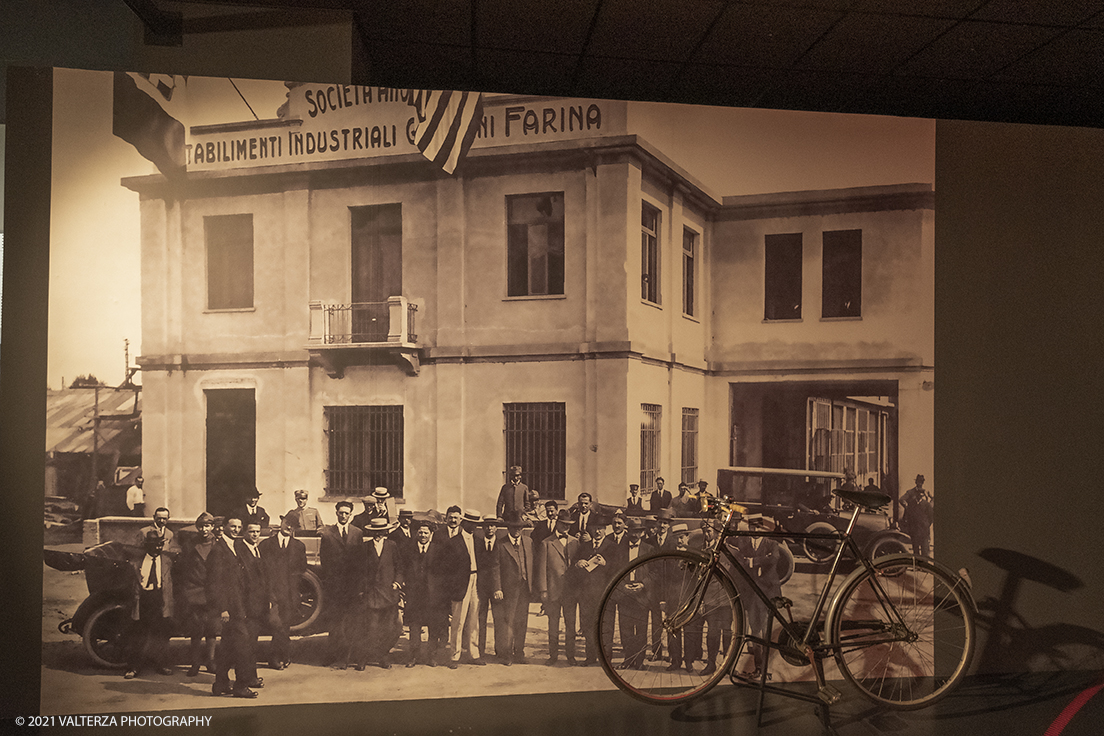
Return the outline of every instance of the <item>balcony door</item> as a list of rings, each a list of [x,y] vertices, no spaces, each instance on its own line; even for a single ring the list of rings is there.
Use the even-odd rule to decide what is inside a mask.
[[[388,297],[402,295],[402,220],[400,204],[351,207],[351,264],[352,338],[353,342],[386,342],[389,330]]]

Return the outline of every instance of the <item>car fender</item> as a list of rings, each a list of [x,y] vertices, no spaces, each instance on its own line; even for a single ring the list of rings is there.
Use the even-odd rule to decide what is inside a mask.
[[[88,619],[92,613],[104,605],[110,603],[117,603],[126,604],[128,597],[120,590],[105,590],[89,595],[79,606],[71,618],[66,621],[70,626],[70,634],[82,635]]]

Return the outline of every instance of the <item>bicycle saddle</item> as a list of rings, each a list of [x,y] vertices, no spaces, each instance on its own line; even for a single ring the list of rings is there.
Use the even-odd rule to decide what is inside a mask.
[[[854,491],[837,489],[833,492],[842,499],[846,501],[871,511],[877,510],[889,504],[891,499],[887,494],[879,492],[863,491],[856,490]]]

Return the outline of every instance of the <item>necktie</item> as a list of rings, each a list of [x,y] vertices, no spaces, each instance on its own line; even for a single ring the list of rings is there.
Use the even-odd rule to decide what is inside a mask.
[[[421,554],[425,554],[427,551],[427,545],[422,544],[424,545],[420,545],[420,550]]]
[[[341,530],[341,534],[342,540],[343,542],[347,541],[347,531],[346,527],[342,526]]]
[[[489,539],[486,543],[486,548],[488,552],[492,552],[492,544],[490,540]]]
[[[151,562],[149,576],[146,587],[149,589],[156,589],[158,585],[156,570],[157,557],[150,556]]]

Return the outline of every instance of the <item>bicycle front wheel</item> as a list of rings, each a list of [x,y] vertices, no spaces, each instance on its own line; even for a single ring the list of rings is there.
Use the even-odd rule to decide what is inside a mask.
[[[729,671],[742,643],[744,628],[743,610],[730,579],[716,569],[711,570],[705,557],[695,553],[672,551],[636,560],[613,578],[600,601],[596,625],[600,660],[607,675],[621,690],[646,703],[674,705],[707,693]]]
[[[964,581],[928,560],[906,554],[876,559],[873,573],[864,569],[845,581],[829,612],[827,627],[839,668],[844,676],[869,700],[891,708],[908,710],[926,707],[947,695],[963,679],[972,656],[975,641],[974,606]]]

